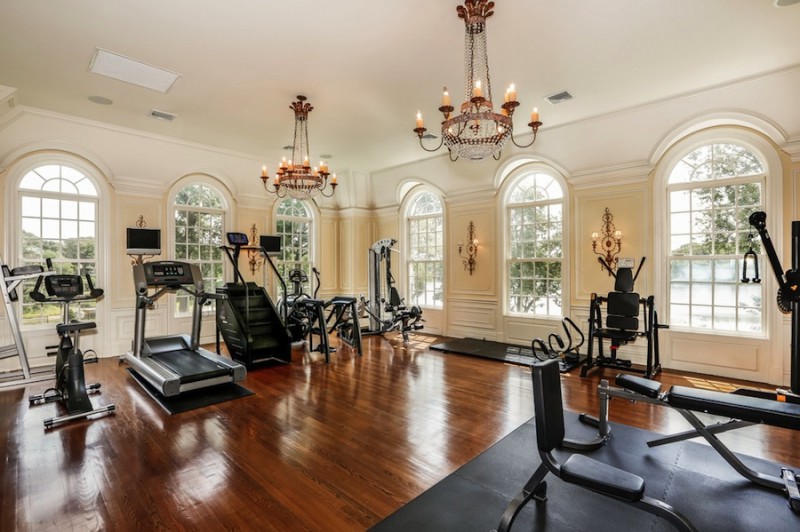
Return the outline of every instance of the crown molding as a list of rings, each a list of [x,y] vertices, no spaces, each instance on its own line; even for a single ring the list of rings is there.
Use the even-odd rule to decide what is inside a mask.
[[[615,186],[646,183],[654,165],[646,161],[641,162],[634,162],[602,168],[577,171],[567,177],[568,183],[576,190],[584,190],[608,187],[611,183]]]
[[[781,149],[790,155],[792,162],[795,163],[800,162],[800,136],[795,136],[790,138],[787,142],[780,146]]]

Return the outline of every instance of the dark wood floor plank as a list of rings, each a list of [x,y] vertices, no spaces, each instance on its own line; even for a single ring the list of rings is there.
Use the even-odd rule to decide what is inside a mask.
[[[0,491],[0,530],[196,530],[200,529],[346,531],[367,529],[477,455],[533,416],[530,371],[525,367],[429,350],[436,337],[418,334],[406,345],[397,337],[365,337],[363,358],[342,345],[327,366],[321,354],[295,349],[293,364],[251,371],[244,383],[255,395],[170,417],[135,383],[117,359],[105,359],[86,368],[89,379],[103,383],[102,392],[92,398],[98,404],[116,403],[116,415],[75,423],[47,432],[41,422],[60,411],[55,404],[28,407],[26,395],[44,390],[49,382],[0,391],[0,451],[4,458]],[[800,466],[800,451],[791,432],[769,427],[753,427],[722,436],[736,451]],[[651,430],[668,432],[687,428],[681,417],[668,409],[614,400],[610,419]],[[603,373],[597,371],[587,379],[568,373],[562,380],[566,408],[575,411],[597,412],[596,388]],[[677,384],[729,390],[735,382],[667,371],[658,378],[666,385]]]

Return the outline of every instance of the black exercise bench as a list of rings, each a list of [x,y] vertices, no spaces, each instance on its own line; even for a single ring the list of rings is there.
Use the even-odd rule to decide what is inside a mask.
[[[786,493],[790,508],[796,512],[800,512],[800,494],[797,485],[798,478],[790,468],[783,467],[779,476],[768,475],[749,468],[723,443],[717,438],[717,434],[761,423],[793,430],[800,430],[800,404],[785,402],[743,394],[721,392],[675,385],[664,393],[660,382],[640,377],[620,373],[614,381],[620,388],[610,387],[607,380],[602,380],[598,388],[600,403],[600,416],[596,419],[581,413],[580,420],[598,427],[598,438],[588,442],[567,441],[566,446],[575,449],[585,450],[596,449],[606,441],[611,431],[608,419],[608,403],[610,398],[615,397],[673,408],[689,422],[694,429],[649,441],[647,446],[652,447],[686,440],[701,436],[741,475],[754,483]],[[700,420],[693,412],[701,412],[730,419],[708,424]]]
[[[537,447],[542,462],[527,482],[522,490],[506,507],[497,532],[508,532],[520,510],[532,499],[540,503],[546,502],[547,485],[544,479],[548,473],[552,473],[563,481],[620,501],[665,519],[682,531],[692,531],[696,530],[688,520],[669,505],[645,495],[645,480],[636,475],[580,454],[573,454],[562,464],[557,461],[552,453],[555,448],[565,446],[565,433],[559,364],[558,358],[532,366],[532,371]]]

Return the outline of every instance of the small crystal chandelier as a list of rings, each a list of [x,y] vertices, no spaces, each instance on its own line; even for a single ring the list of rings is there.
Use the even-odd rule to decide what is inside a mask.
[[[466,0],[463,6],[457,6],[458,17],[465,20],[465,72],[464,101],[461,105],[459,115],[450,117],[454,110],[447,87],[443,88],[442,105],[439,109],[443,114],[440,145],[431,149],[424,146],[423,140],[426,130],[421,114],[417,112],[415,132],[423,149],[430,152],[437,151],[443,144],[447,146],[451,160],[455,161],[460,157],[478,161],[491,155],[497,161],[500,157],[502,148],[509,139],[520,148],[530,147],[535,141],[538,130],[541,125],[537,108],[533,109],[528,126],[532,129],[533,138],[528,145],[519,145],[513,137],[513,113],[518,105],[516,88],[512,83],[505,94],[499,113],[494,111],[488,61],[486,38],[486,20],[493,14],[494,2],[486,0]]]
[[[309,163],[308,116],[314,107],[304,101],[308,99],[302,95],[298,95],[297,100],[290,105],[295,115],[294,138],[292,149],[292,159],[288,161],[283,157],[272,183],[270,185],[266,166],[262,166],[261,179],[264,187],[268,192],[275,193],[280,199],[288,195],[292,198],[304,200],[313,198],[320,194],[326,197],[330,197],[334,194],[337,184],[336,175],[329,173],[328,165],[323,160],[318,167],[311,167]]]

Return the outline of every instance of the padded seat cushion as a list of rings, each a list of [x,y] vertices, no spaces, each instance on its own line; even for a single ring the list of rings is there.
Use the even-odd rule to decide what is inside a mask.
[[[645,486],[644,480],[638,476],[580,454],[572,454],[561,467],[560,477],[564,481],[584,487],[600,493],[616,497],[629,502],[637,502],[642,498]]]
[[[653,380],[627,374],[618,374],[615,380],[616,384],[631,391],[638,393],[651,398],[657,398],[661,388],[661,383]]]
[[[672,386],[668,394],[668,401],[671,406],[688,410],[701,411],[711,414],[734,418],[749,422],[760,423],[796,430],[800,430],[800,405],[761,398],[680,386]]]
[[[614,329],[602,329],[595,332],[595,336],[601,336],[601,337],[624,342],[631,342],[635,340],[638,335],[637,331]]]

